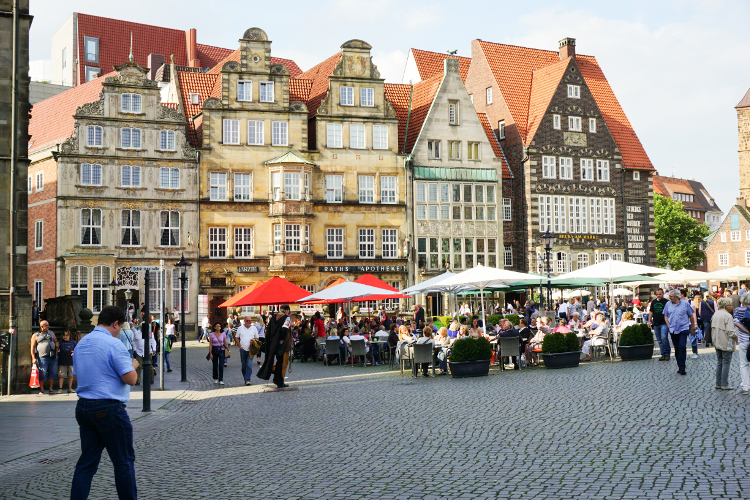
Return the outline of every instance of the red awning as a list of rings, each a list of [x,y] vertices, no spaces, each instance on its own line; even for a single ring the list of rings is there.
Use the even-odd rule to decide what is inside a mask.
[[[289,304],[310,295],[310,292],[280,277],[275,277],[259,286],[241,300],[237,300],[234,306],[252,306],[282,304]]]
[[[242,300],[265,282],[259,280],[255,282],[240,292],[223,303],[218,306],[221,307],[235,307],[239,306],[238,301]]]

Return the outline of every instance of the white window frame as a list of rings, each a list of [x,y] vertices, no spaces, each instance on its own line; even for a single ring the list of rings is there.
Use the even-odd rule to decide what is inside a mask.
[[[109,305],[111,294],[109,287],[111,276],[111,268],[107,266],[94,266],[92,269],[92,306],[91,311],[98,314],[105,306]]]
[[[487,87],[486,90],[486,101],[487,105],[492,104],[492,87]]]
[[[512,267],[513,265],[512,250],[512,245],[510,245],[504,244],[503,255],[504,267]]]
[[[476,161],[480,160],[480,143],[476,142],[467,142],[467,159],[469,160]]]
[[[727,241],[726,236],[726,232],[720,232],[720,239],[722,243],[725,243]]]
[[[718,256],[718,266],[721,267],[728,267],[729,263],[728,253],[719,253]]]
[[[750,230],[745,230],[745,239],[746,241],[750,241]],[[714,219],[718,221],[719,217],[715,216],[714,215]]]
[[[603,216],[602,218],[603,222],[603,234],[616,234],[615,219],[615,202],[614,198],[602,198]]]
[[[559,178],[564,179],[573,180],[573,159],[569,157],[559,157]]]
[[[29,195],[33,193],[33,175],[31,174],[30,173],[27,177],[27,194],[29,194]]]
[[[596,118],[589,118],[588,123],[589,121],[589,133],[596,133],[597,131],[597,123]]]
[[[441,141],[437,140],[428,141],[428,159],[441,159],[440,151],[441,147],[440,148]]]
[[[593,159],[582,158],[580,160],[581,170],[580,179],[583,181],[595,181],[594,172],[594,163]]]
[[[81,168],[80,183],[84,186],[102,186],[103,169],[102,165],[96,164],[82,163]]]
[[[365,149],[366,147],[365,124],[350,124],[350,149]]]
[[[594,197],[589,198],[589,232],[592,234],[602,234],[603,203],[602,198]]]
[[[597,181],[604,182],[609,182],[610,178],[610,168],[608,160],[596,160],[597,174],[597,178],[596,176]]]
[[[43,242],[44,238],[43,237],[44,223],[43,219],[39,219],[35,221],[35,225],[34,246],[35,250],[39,250],[43,249]]]
[[[36,192],[40,192],[44,190],[44,171],[39,171],[35,173],[35,186]]]
[[[140,210],[126,209],[121,210],[120,225],[120,246],[125,247],[140,247],[142,243],[141,234],[141,223],[142,219]],[[138,219],[136,224],[135,218]],[[133,243],[137,240],[137,244]]]
[[[95,125],[88,125],[87,128],[87,147],[103,147],[103,127]]]
[[[343,228],[326,228],[326,253],[328,259],[340,259],[344,257],[344,252],[343,248],[344,242],[343,234],[344,230]]]
[[[300,201],[302,198],[302,188],[300,183],[302,179],[302,173],[297,171],[283,171],[283,182],[284,198],[285,200]]]
[[[639,181],[640,179],[640,172],[638,171],[633,171],[633,180],[635,181]]]
[[[121,148],[124,149],[140,150],[142,146],[142,141],[143,137],[142,129],[125,127],[120,129],[121,144]]]
[[[375,228],[360,228],[358,231],[358,257],[361,259],[375,259]]]
[[[253,197],[253,190],[252,173],[242,172],[234,172],[234,195],[233,197],[234,201],[247,202],[252,201]]]
[[[72,266],[68,269],[69,281],[69,293],[72,295],[78,295],[81,299],[81,306],[87,308],[89,307],[89,292],[88,288],[89,276],[89,268],[85,266]]]
[[[346,86],[340,86],[340,106],[354,106],[354,87]]]
[[[179,168],[175,167],[160,167],[159,176],[159,183],[160,189],[180,189],[180,173]],[[166,179],[164,178],[166,173]]]
[[[97,37],[84,36],[84,59],[86,63],[99,63],[99,38]],[[91,43],[95,48],[95,52],[89,52],[88,48]],[[92,57],[88,56],[92,53]]]
[[[511,221],[512,219],[512,210],[511,199],[509,198],[503,198],[502,201],[503,221]]]
[[[567,94],[568,98],[571,98],[580,99],[581,95],[580,94],[580,85],[576,85],[568,84],[567,87]]]
[[[394,204],[398,203],[398,176],[380,176],[381,198],[380,202],[383,204]]]
[[[252,258],[253,254],[253,227],[241,226],[243,227],[234,227],[234,241],[234,258]]]
[[[439,212],[438,205],[435,205],[431,204],[427,206],[428,210],[427,209],[428,215],[428,220],[435,221],[439,220]]]
[[[327,123],[327,148],[342,148],[343,146],[342,133],[343,125],[340,123]]]
[[[750,250],[745,250],[745,266],[750,266]]]
[[[103,214],[101,209],[95,208],[82,208],[80,220],[81,227],[80,238],[80,245],[85,246],[98,247],[102,245]],[[95,216],[98,212],[98,224],[95,220]],[[88,243],[86,241],[87,231],[88,233]]]
[[[561,115],[557,114],[553,114],[552,116],[553,120],[553,129],[560,130],[561,128]]]
[[[159,211],[159,218],[160,231],[159,240],[159,246],[164,248],[171,247],[179,247],[181,240],[181,216],[180,212],[174,211]],[[167,235],[167,245],[163,244]],[[166,223],[163,216],[163,215],[167,214]]]
[[[270,81],[260,81],[259,84],[259,102],[271,103],[275,102],[275,89],[274,82]]]
[[[43,280],[34,280],[34,298],[33,300],[37,301],[37,306],[41,312],[43,305]]]
[[[284,121],[272,121],[272,146],[288,146],[288,122]]]
[[[552,156],[542,156],[542,178],[555,179],[556,177],[556,157]]]
[[[122,165],[121,168],[121,174],[120,179],[122,187],[136,188],[142,186],[142,174],[140,166]]]
[[[171,286],[172,284],[172,307],[176,306],[178,311],[182,312],[182,309],[180,305],[181,285],[181,272],[175,269],[172,272]],[[189,291],[190,275],[186,271],[185,290],[185,295],[184,312],[189,313],[190,295]]]
[[[448,145],[449,159],[457,160],[461,160],[461,141],[448,141]]]
[[[209,197],[210,201],[227,201],[227,172],[209,172]]]
[[[730,241],[733,242],[737,241],[737,242],[741,241],[741,231],[739,230],[731,230],[730,233]]]
[[[282,245],[282,224],[273,224],[273,248],[274,253],[281,253]]]
[[[365,175],[358,175],[358,183],[359,203],[363,203],[370,204],[375,203],[375,176]]]
[[[420,205],[422,204],[416,206],[416,219],[419,220],[427,220],[427,212],[426,205]]]
[[[552,229],[552,195],[538,195],[539,215],[539,232],[542,233]]]
[[[582,269],[588,266],[590,261],[589,256],[589,254],[585,253],[579,253],[577,257],[577,269]]]
[[[505,138],[505,120],[500,120],[498,123],[498,139],[500,140],[504,140]]]
[[[393,228],[386,228],[381,230],[381,252],[382,258],[398,258],[398,230]]]
[[[326,174],[325,178],[326,182],[326,203],[342,203],[343,199],[343,175],[339,174]]]
[[[300,224],[285,224],[285,231],[284,235],[285,249],[285,253],[302,253],[302,232],[301,234],[302,229]]]
[[[449,118],[448,116],[449,125],[453,125],[456,126],[460,124],[460,108],[458,102],[449,102],[449,108],[448,112]]]
[[[264,121],[260,120],[247,120],[247,141],[248,145],[264,145]]]
[[[360,90],[360,106],[367,107],[374,107],[374,88],[368,87],[362,87]]]
[[[554,195],[552,198],[553,226],[553,232],[558,234],[567,232],[567,205],[565,196],[558,196]]]
[[[209,240],[209,259],[213,259],[226,258],[227,256],[226,252],[227,248],[227,227],[209,227],[208,242]]]
[[[386,150],[389,148],[388,127],[387,125],[373,125],[373,143],[372,148],[378,150]]]
[[[120,100],[120,111],[123,113],[138,114],[143,112],[142,110],[143,108],[142,103],[143,99],[141,94],[133,93],[122,93]]]
[[[223,119],[223,129],[222,144],[229,145],[240,145],[240,120],[234,119]]]
[[[175,132],[172,130],[160,130],[160,150],[165,151],[174,151],[176,150],[175,146],[176,142],[175,137]]]
[[[189,98],[191,106],[192,105],[201,105],[201,94],[199,93],[189,93]]]
[[[252,80],[246,80],[240,79],[237,83],[237,96],[236,100],[243,102],[252,102]]]
[[[572,131],[581,132],[581,117],[573,116],[569,116],[568,119],[568,130]]]

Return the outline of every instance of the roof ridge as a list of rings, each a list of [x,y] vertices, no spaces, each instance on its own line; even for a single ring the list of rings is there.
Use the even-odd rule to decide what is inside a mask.
[[[480,43],[502,46],[511,47],[522,49],[531,50],[553,54],[557,54],[559,58],[559,51],[546,49],[541,49],[512,44],[508,44],[488,41],[477,39]],[[584,54],[575,54],[575,57],[595,57],[595,56]]]

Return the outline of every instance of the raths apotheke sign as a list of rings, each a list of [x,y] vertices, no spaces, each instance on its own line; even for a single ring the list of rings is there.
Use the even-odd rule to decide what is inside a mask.
[[[646,227],[647,213],[644,209],[644,204],[636,204],[632,205],[626,205],[627,254],[627,262],[638,264],[647,264],[647,231]]]
[[[376,266],[319,266],[319,272],[323,272],[340,273],[344,272],[363,273],[401,273],[406,272],[405,266]]]

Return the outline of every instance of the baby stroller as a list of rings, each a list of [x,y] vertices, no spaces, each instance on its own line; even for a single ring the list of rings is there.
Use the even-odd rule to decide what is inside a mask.
[[[294,359],[299,360],[302,362],[306,362],[308,358],[315,360],[317,356],[316,342],[314,337],[309,337],[300,341],[294,346],[293,353]]]

